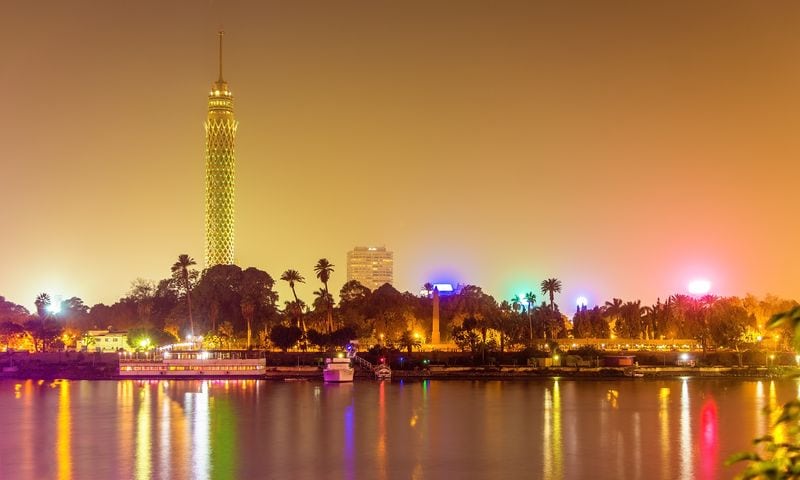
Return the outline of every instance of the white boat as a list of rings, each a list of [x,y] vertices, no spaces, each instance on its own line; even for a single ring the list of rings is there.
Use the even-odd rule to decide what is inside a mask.
[[[209,377],[259,377],[264,375],[266,371],[266,358],[259,352],[253,352],[241,350],[211,350],[207,351],[187,350],[166,350],[155,353],[141,354],[120,353],[119,372],[120,377],[142,378]]]
[[[354,369],[351,365],[350,358],[338,357],[326,358],[325,362],[325,366],[323,370],[323,377],[325,382],[353,382],[354,374]]]

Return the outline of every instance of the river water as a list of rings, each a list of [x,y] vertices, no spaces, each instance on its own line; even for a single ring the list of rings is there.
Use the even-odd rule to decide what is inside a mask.
[[[339,479],[623,479],[730,478],[736,471],[721,464],[730,453],[751,449],[751,439],[767,432],[770,418],[762,411],[798,395],[799,385],[793,380],[692,379],[664,380],[589,380],[372,382],[359,380],[354,384],[327,385],[320,382],[228,381],[0,381],[0,479],[196,478]]]

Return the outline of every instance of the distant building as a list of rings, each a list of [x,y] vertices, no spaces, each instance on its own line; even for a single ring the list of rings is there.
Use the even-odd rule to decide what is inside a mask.
[[[84,349],[90,352],[111,352],[126,351],[130,352],[135,350],[127,343],[128,336],[128,332],[111,332],[108,330],[89,330],[81,341]]]
[[[393,252],[389,251],[384,247],[356,247],[351,251],[347,253],[347,281],[356,280],[372,290],[374,290],[386,283],[393,284]]]

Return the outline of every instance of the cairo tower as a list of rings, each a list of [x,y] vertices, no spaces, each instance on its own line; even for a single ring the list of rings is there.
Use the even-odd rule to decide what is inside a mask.
[[[219,264],[234,264],[234,208],[235,186],[235,136],[238,124],[234,117],[233,104],[233,97],[227,83],[223,78],[222,63],[222,44],[223,32],[219,32],[219,76],[217,81],[213,83],[208,99],[208,114],[205,122],[206,142],[205,223],[205,260],[207,268]]]

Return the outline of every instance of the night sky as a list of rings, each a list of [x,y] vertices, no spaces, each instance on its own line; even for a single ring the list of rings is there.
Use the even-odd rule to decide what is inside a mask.
[[[297,291],[302,298],[319,287],[311,267],[322,256],[336,264],[330,289],[337,290],[346,277],[345,252],[357,245],[385,245],[395,252],[395,287],[415,291],[427,280],[478,284],[499,300],[536,287],[544,277],[559,277],[566,288],[557,301],[568,306],[581,294],[593,304],[614,296],[649,301],[681,290],[695,276],[710,278],[715,294],[771,293],[800,298],[800,269],[797,182],[800,171],[800,2],[634,1],[327,1],[241,2],[159,1],[113,2],[11,0],[2,4],[0,76],[4,113],[0,119],[1,169],[0,295],[30,307],[38,292],[110,303],[126,293],[133,278],[163,279],[180,252],[203,262],[204,134],[207,94],[217,72],[217,29],[225,28],[225,75],[235,96],[237,120],[237,264],[264,269],[277,279],[286,268],[296,268],[310,280]]]

